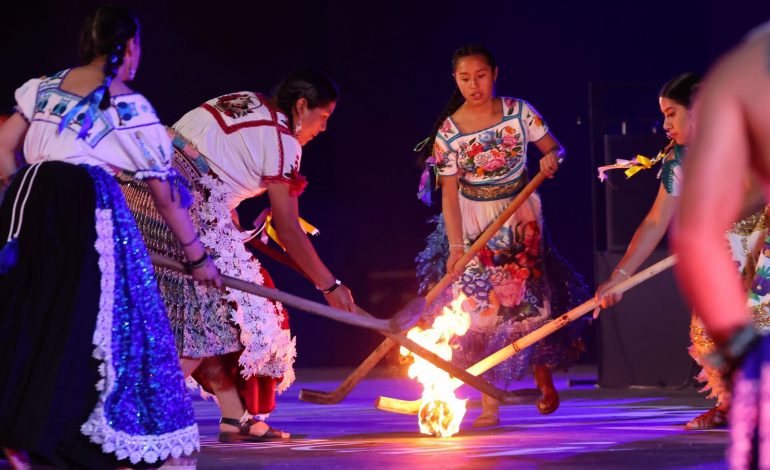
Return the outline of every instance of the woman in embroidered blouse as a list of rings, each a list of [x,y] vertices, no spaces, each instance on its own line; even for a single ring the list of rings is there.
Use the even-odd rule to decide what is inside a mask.
[[[136,73],[140,57],[139,22],[125,7],[102,6],[84,22],[81,39],[81,53],[85,65],[41,79],[30,80],[16,91],[17,111],[0,129],[0,177],[13,178],[0,210],[0,230],[5,237],[0,254],[0,384],[0,446],[26,450],[42,462],[64,468],[112,468],[134,464],[151,464],[168,457],[191,453],[199,447],[197,429],[163,305],[158,294],[148,254],[113,176],[120,169],[133,171],[148,184],[158,208],[184,247],[195,279],[216,287],[222,283],[201,242],[188,243],[196,235],[170,168],[171,144],[150,103],[125,85]],[[14,152],[21,145],[29,166],[16,171]]]
[[[330,305],[349,311],[355,307],[350,291],[336,280],[320,259],[298,221],[298,197],[306,184],[299,172],[302,147],[324,130],[336,104],[338,91],[332,80],[318,71],[305,68],[290,75],[278,86],[274,99],[252,92],[237,92],[214,98],[185,114],[173,127],[174,162],[192,182],[195,198],[190,214],[198,224],[200,238],[210,251],[222,273],[260,283],[272,284],[269,276],[243,244],[255,235],[240,228],[235,209],[242,200],[268,193],[275,233],[291,259],[324,294]],[[213,289],[189,289],[181,276],[163,272],[158,279],[166,301],[185,375],[191,375],[207,392],[215,394],[222,413],[219,438],[223,441],[257,441],[286,438],[288,434],[268,426],[264,421],[275,405],[274,391],[283,392],[294,380],[295,341],[289,333],[287,312],[278,304],[262,298],[237,292],[222,293]],[[149,245],[163,244],[153,223],[148,223],[143,233]],[[134,212],[142,212],[140,206],[132,204]]]
[[[432,150],[442,189],[442,209],[449,249],[446,269],[458,277],[453,286],[454,297],[461,293],[468,296],[463,308],[471,315],[471,329],[458,339],[459,349],[454,357],[469,365],[549,321],[552,317],[550,286],[546,274],[540,198],[534,193],[466,268],[455,264],[467,248],[504,209],[515,195],[526,183],[526,147],[531,142],[544,154],[540,161],[540,170],[552,178],[565,152],[532,106],[524,100],[496,97],[493,91],[498,71],[493,55],[482,45],[469,45],[456,51],[452,60],[456,89],[452,98],[436,124],[434,136],[425,147]],[[531,366],[543,397],[536,403],[540,412],[546,414],[557,410],[559,399],[552,381],[551,370],[564,365],[569,355],[563,338],[553,336],[485,374],[485,378],[509,386],[513,379],[519,379]],[[482,412],[473,426],[493,426],[499,423],[498,402],[487,396],[482,396]],[[421,265],[417,272],[425,274]]]
[[[664,85],[659,94],[660,109],[664,117],[663,126],[673,144],[665,157],[661,173],[661,184],[656,198],[649,212],[634,234],[629,246],[607,281],[600,285],[595,294],[602,306],[595,311],[617,304],[623,296],[619,294],[605,295],[608,290],[633,274],[648,257],[663,238],[679,206],[683,177],[681,168],[686,146],[692,135],[691,109],[700,79],[696,74],[686,73],[673,78]],[[702,360],[714,349],[714,343],[707,334],[699,318],[693,313],[690,330],[691,343],[690,354],[703,368],[698,378],[705,383],[704,391],[710,391],[709,398],[717,398],[716,407],[694,418],[685,425],[686,429],[707,429],[727,426],[727,413],[730,403],[730,393],[718,372]],[[755,188],[748,197],[749,201],[746,207],[745,218],[735,224],[732,230],[726,234],[733,258],[744,280],[750,281],[754,274],[762,242],[768,230],[764,204],[758,200],[759,193]],[[769,320],[757,315],[756,322],[766,328]]]

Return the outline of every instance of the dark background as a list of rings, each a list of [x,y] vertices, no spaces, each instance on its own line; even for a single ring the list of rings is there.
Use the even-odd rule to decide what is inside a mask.
[[[468,42],[483,42],[496,53],[500,67],[497,94],[525,98],[539,110],[568,151],[568,159],[556,179],[541,186],[546,221],[556,247],[593,283],[593,253],[604,248],[602,203],[603,194],[594,172],[603,156],[603,134],[618,134],[624,121],[629,134],[661,133],[656,94],[662,83],[684,71],[705,72],[709,64],[740,39],[751,28],[770,18],[770,2],[666,1],[580,2],[569,1],[367,2],[158,1],[129,1],[142,20],[142,62],[134,87],[151,99],[163,121],[170,125],[185,112],[214,96],[241,90],[269,92],[285,73],[302,66],[314,66],[331,74],[343,92],[328,130],[305,148],[302,171],[311,182],[300,202],[302,215],[322,230],[314,244],[331,270],[351,288],[360,305],[379,316],[388,316],[416,293],[413,261],[431,228],[424,221],[441,208],[421,206],[415,196],[419,174],[411,148],[426,135],[453,89],[449,58],[455,49]],[[81,21],[100,1],[44,2],[5,2],[0,19],[0,110],[7,112],[13,107],[13,90],[28,79],[77,65],[77,38]],[[299,346],[298,366],[355,365],[381,340],[376,333],[351,328],[295,311],[291,318]],[[318,300],[323,299],[305,280],[285,268],[266,262],[280,288]],[[259,203],[246,207],[245,221]],[[656,186],[653,172],[642,177]]]

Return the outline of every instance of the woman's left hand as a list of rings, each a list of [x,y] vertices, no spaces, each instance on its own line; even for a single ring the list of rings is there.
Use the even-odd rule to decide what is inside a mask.
[[[559,167],[559,162],[554,153],[553,152],[549,152],[540,159],[540,171],[545,174],[545,176],[549,178],[553,178],[555,174]]]

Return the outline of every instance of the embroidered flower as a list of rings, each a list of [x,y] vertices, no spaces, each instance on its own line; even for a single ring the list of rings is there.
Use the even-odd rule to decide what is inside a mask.
[[[447,118],[442,124],[441,128],[439,130],[440,133],[444,134],[445,138],[450,133],[452,129],[452,125],[450,120]]]

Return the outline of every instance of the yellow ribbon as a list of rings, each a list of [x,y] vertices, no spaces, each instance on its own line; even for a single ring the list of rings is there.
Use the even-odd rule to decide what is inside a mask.
[[[262,240],[265,244],[267,241],[264,235],[265,234],[276,243],[285,251],[287,250],[281,242],[272,224],[272,213],[270,212],[266,218],[263,227],[260,231],[264,230]],[[298,216],[298,221],[303,231],[307,234],[313,236],[317,235],[321,232],[318,229],[302,218]]]
[[[635,165],[625,170],[624,174],[625,174],[627,178],[631,178],[635,174],[644,169],[650,169],[654,164],[658,160],[652,160],[646,157],[641,155],[637,155],[635,159]]]

